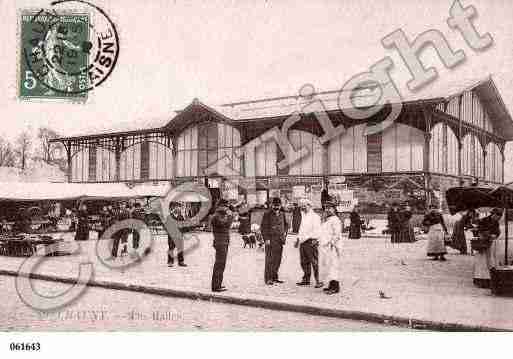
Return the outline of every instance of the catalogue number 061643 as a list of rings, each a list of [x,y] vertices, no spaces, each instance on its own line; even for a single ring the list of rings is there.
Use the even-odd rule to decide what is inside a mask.
[[[11,342],[10,345],[10,351],[39,351],[41,347],[39,342],[29,343],[28,342],[22,343],[24,342],[20,343]]]

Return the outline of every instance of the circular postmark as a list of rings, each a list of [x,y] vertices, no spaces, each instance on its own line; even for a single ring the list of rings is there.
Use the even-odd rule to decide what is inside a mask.
[[[51,2],[52,10],[42,10],[25,15],[24,20],[27,35],[22,37],[23,53],[27,68],[34,80],[44,86],[47,95],[76,95],[90,91],[99,86],[109,77],[116,65],[119,54],[119,37],[114,23],[100,7],[83,0],[63,0]]]

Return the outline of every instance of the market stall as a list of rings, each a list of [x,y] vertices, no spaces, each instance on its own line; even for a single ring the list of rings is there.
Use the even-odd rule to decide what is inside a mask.
[[[504,239],[504,257],[498,256],[497,249],[498,238],[496,238],[485,231],[478,233],[474,230],[474,237],[471,241],[471,248],[477,252],[474,258],[474,282],[483,287],[490,287],[493,294],[513,296],[513,266],[509,265],[508,245],[509,229],[508,211],[513,208],[513,190],[503,186],[495,188],[485,188],[470,186],[472,187],[453,187],[446,191],[446,198],[449,209],[452,214],[462,211],[479,209],[484,207],[489,208],[500,208],[503,210],[491,212],[504,217],[504,230],[502,234]]]

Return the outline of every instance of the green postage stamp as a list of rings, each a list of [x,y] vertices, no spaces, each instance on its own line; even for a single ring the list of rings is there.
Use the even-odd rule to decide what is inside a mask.
[[[96,6],[84,1],[80,9],[58,8],[69,3],[61,1],[50,9],[30,10],[20,11],[19,20],[20,45],[19,54],[18,90],[19,98],[23,100],[37,99],[50,100],[56,99],[74,102],[86,102],[89,91],[102,84],[112,72],[117,62],[119,51],[119,38],[114,24],[103,10]]]
[[[22,11],[21,16],[21,45],[19,70],[19,95],[21,99],[65,99],[83,101],[87,99],[88,78],[89,52],[92,47],[90,40],[90,20],[88,14],[60,14],[48,11],[41,10],[37,11]]]

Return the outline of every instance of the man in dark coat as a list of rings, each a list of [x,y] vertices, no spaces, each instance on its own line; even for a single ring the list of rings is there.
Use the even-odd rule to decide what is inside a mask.
[[[211,225],[214,239],[213,246],[216,252],[215,255],[215,260],[212,277],[212,292],[221,292],[227,290],[223,285],[222,287],[223,276],[226,264],[228,248],[229,246],[230,236],[229,232],[234,218],[226,200],[221,199],[218,204],[215,212],[211,220]]]
[[[261,224],[261,232],[265,242],[265,250],[266,254],[265,259],[265,272],[264,277],[266,285],[272,285],[275,283],[284,283],[278,277],[278,273],[282,258],[283,246],[285,243],[289,225],[286,219],[285,214],[281,209],[281,202],[280,198],[273,198],[271,205],[271,209],[264,214]]]
[[[184,261],[183,246],[183,232],[179,227],[178,232],[180,237],[176,238],[172,238],[168,233],[168,257],[167,261],[168,267],[173,267],[174,262],[174,258],[173,253],[176,247],[177,251],[178,265],[182,267],[186,267],[187,266]],[[178,206],[175,206],[169,214],[177,221],[183,221],[184,219]]]
[[[76,231],[75,238],[76,241],[83,240],[88,240],[89,238],[89,219],[88,215],[87,206],[84,204],[82,204],[78,213],[78,222]]]
[[[292,232],[295,234],[297,234],[299,230],[301,222],[302,215],[301,213],[301,209],[297,203],[294,203],[294,207],[292,213]]]
[[[398,208],[398,204],[397,203],[393,203],[387,215],[388,227],[388,229],[391,235],[391,242],[393,243],[397,243],[399,239],[400,221]]]

